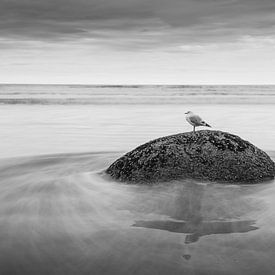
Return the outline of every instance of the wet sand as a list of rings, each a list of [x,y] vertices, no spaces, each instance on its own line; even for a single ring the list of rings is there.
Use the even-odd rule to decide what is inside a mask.
[[[256,185],[223,185],[216,183],[206,183],[189,180],[151,185],[127,185],[111,181],[100,172],[122,153],[102,152],[103,153],[66,154],[2,159],[0,163],[1,184],[0,189],[0,274],[160,274],[274,274],[275,229],[275,188],[274,181]],[[269,152],[274,159],[275,153]]]

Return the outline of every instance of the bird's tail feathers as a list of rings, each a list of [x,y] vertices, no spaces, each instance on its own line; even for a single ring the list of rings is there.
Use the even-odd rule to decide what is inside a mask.
[[[203,122],[204,124],[204,126],[208,127],[212,127],[210,125],[205,122]]]

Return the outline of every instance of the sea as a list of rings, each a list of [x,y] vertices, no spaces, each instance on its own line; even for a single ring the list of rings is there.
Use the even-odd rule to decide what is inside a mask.
[[[173,274],[211,275],[220,274],[274,274],[275,266],[275,180],[257,184],[224,184],[217,182],[212,183],[188,179],[144,185],[126,184],[113,181],[104,175],[104,170],[114,161],[125,153],[146,142],[162,136],[191,131],[192,127],[185,120],[185,112],[192,111],[200,115],[213,129],[228,132],[239,136],[267,152],[275,161],[275,85],[201,85],[143,85],[22,85],[0,84],[0,274],[67,274],[128,274],[152,275]]]

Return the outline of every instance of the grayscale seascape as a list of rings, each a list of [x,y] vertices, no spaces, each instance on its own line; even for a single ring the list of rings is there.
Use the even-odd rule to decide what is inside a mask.
[[[158,137],[193,130],[185,121],[184,112],[190,109],[199,113],[216,129],[235,134],[263,149],[275,161],[275,107],[275,86],[270,85],[230,86],[110,86],[75,85],[0,85],[0,150],[0,274],[139,274],[250,274],[274,274],[275,232],[275,189],[274,180],[258,184],[223,184],[189,180],[181,180],[150,185],[129,185],[113,181],[102,172],[117,158],[141,144]]]

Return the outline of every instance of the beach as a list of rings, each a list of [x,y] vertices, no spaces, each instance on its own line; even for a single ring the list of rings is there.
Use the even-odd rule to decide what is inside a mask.
[[[199,114],[215,129],[235,134],[264,150],[275,160],[274,96],[275,86],[236,86],[164,87],[160,86],[138,87],[50,86],[9,85],[0,87],[0,149],[0,274],[209,274],[273,274],[275,267],[273,262],[275,245],[275,193],[274,180],[258,184],[235,185],[186,180],[167,182],[151,185],[130,185],[114,182],[104,175],[104,170],[120,156],[141,144],[158,137],[189,131],[193,129],[185,120],[184,112],[191,110]]]

